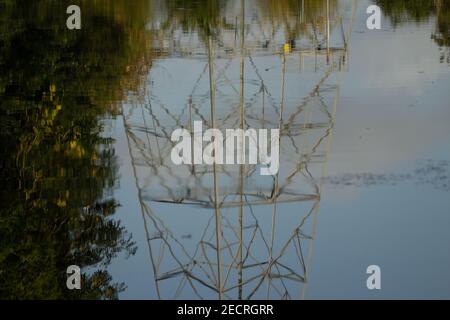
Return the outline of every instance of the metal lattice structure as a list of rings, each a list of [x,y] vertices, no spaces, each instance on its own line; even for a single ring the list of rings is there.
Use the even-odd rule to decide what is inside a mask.
[[[321,197],[321,180],[325,172],[327,156],[330,147],[336,107],[339,98],[340,80],[346,66],[349,36],[353,17],[331,16],[327,0],[325,36],[314,22],[305,23],[306,29],[297,39],[283,39],[283,25],[276,25],[269,31],[263,21],[246,20],[244,4],[240,17],[235,18],[235,29],[226,29],[203,42],[179,31],[175,23],[166,30],[174,40],[169,47],[159,48],[160,57],[150,71],[146,92],[123,106],[123,117],[148,244],[157,298],[192,298],[281,299],[300,298],[306,285],[317,214]],[[181,127],[192,131],[193,120],[202,121],[205,129],[254,128],[280,128],[280,170],[276,176],[259,176],[259,165],[176,165],[171,162],[170,153],[175,143],[170,140],[172,131]],[[340,42],[333,43],[332,35],[340,35]],[[157,33],[164,38],[164,29]]]

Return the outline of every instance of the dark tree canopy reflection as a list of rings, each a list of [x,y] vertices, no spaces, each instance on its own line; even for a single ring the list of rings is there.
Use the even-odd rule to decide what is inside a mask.
[[[441,49],[441,62],[445,62],[450,63],[450,1],[446,0],[419,1],[397,0],[377,0],[377,4],[380,5],[384,13],[390,20],[393,25],[396,26],[402,23],[411,21],[412,20],[420,22],[435,17],[436,21],[436,27],[431,37]]]
[[[114,6],[108,1],[83,1],[83,29],[78,31],[67,30],[66,23],[68,1],[0,1],[0,137],[2,148],[0,172],[2,186],[0,220],[0,299],[40,298],[53,299],[57,298],[112,299],[124,288],[124,284],[115,283],[105,268],[119,252],[134,254],[136,247],[131,237],[116,219],[112,218],[118,205],[112,194],[117,178],[116,158],[111,139],[102,134],[102,121],[108,114],[114,116],[117,112],[115,106],[128,90],[135,90],[139,83],[139,71],[149,60],[145,26],[148,1],[137,1],[130,7],[127,1],[114,1]],[[73,264],[80,266],[83,272],[83,290],[68,291],[66,287],[66,268]]]

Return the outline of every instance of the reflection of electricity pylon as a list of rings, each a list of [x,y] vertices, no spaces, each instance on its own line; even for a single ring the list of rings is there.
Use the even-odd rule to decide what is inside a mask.
[[[330,30],[327,26],[327,49],[298,50],[296,55],[288,42],[280,52],[260,54],[246,47],[248,34],[245,29],[243,4],[239,34],[239,53],[219,58],[221,48],[209,37],[206,47],[207,63],[198,69],[199,74],[182,107],[170,106],[166,101],[184,95],[167,91],[165,98],[163,84],[151,84],[144,101],[123,106],[123,117],[148,244],[154,279],[158,298],[200,298],[216,296],[220,298],[296,298],[305,289],[321,191],[321,178],[324,174],[339,93],[341,74],[346,61],[347,39],[342,48],[330,48]],[[176,166],[171,162],[170,155],[174,143],[170,140],[171,132],[180,126],[192,131],[194,118],[202,121],[207,128],[280,128],[280,171],[273,177],[259,177],[259,165],[224,166],[188,165]],[[303,59],[305,52],[313,52],[316,73],[292,72],[294,64]],[[160,67],[166,72],[177,59],[162,61]],[[323,72],[318,72],[317,61],[324,54]],[[240,78],[234,81],[235,67]],[[346,40],[350,34],[352,18],[350,22]]]

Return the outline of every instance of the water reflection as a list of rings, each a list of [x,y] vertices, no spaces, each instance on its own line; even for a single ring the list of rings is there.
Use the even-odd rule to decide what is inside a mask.
[[[153,49],[159,54],[149,74],[146,92],[133,98],[123,107],[124,123],[146,235],[157,298],[175,298],[300,299],[305,291],[315,227],[315,218],[320,206],[321,178],[326,170],[327,155],[330,145],[342,73],[346,68],[348,41],[356,5],[338,7],[335,1],[309,1],[295,2],[295,8],[304,10],[300,16],[291,11],[292,2],[229,1],[226,13],[219,14],[225,4],[209,2],[203,9],[209,11],[208,20],[195,6],[179,9],[176,1],[169,4],[169,24],[163,23],[159,33],[154,33]],[[195,120],[203,120],[204,127],[224,130],[228,128],[280,128],[281,170],[275,177],[260,177],[258,165],[226,166],[207,166],[203,165],[175,166],[169,158],[173,146],[170,137],[174,129],[181,127],[191,130]],[[174,78],[178,86],[173,87]]]
[[[413,21],[421,22],[429,20],[431,18],[435,19],[435,30],[430,37],[438,44],[441,49],[441,54],[440,58],[441,62],[450,63],[450,2],[445,0],[421,1],[417,1],[397,0],[393,1],[385,0],[377,0],[376,2],[380,5],[385,15],[390,19],[391,23],[395,26]]]
[[[390,186],[395,186],[401,183],[412,182],[418,185],[431,185],[435,190],[444,191],[450,191],[450,161],[437,161],[429,159],[430,160],[418,162],[416,169],[413,172],[400,174],[391,173],[379,174],[364,172],[366,173],[349,173],[338,176],[328,176],[324,178],[323,183],[341,187],[344,186],[361,187],[365,187],[381,185]]]
[[[296,299],[304,297],[307,286],[323,183],[340,185],[385,183],[389,178],[371,175],[335,177],[327,176],[327,165],[343,74],[348,70],[351,31],[358,1],[348,0],[177,1],[118,0],[82,1],[83,29],[73,33],[65,29],[65,10],[69,1],[44,0],[26,4],[7,0],[0,2],[0,90],[2,154],[1,158],[2,200],[0,228],[0,298],[65,298],[104,299],[117,298],[126,283],[116,283],[106,268],[118,254],[133,255],[138,248],[147,249],[155,298],[185,298]],[[202,120],[205,128],[281,128],[281,170],[275,177],[259,176],[259,166],[175,166],[170,159],[172,130],[182,127],[191,130],[195,120]],[[114,216],[119,205],[113,192],[118,186],[118,156],[108,128],[115,121],[123,121],[128,152],[131,159],[139,204],[146,241],[136,244],[131,236]],[[436,29],[432,37],[443,50],[442,61],[449,61],[449,3],[444,1],[377,1],[394,24],[436,17]],[[66,291],[66,267],[74,263],[83,268],[83,291]],[[421,180],[448,191],[448,181],[436,174],[435,166],[429,163],[414,174]],[[410,180],[410,175],[391,176],[394,182]]]
[[[65,29],[65,15],[54,14],[65,11],[68,1],[38,1],[31,3],[12,1],[2,1],[0,67],[1,142],[2,146],[1,167],[2,183],[0,237],[0,298],[63,298],[106,299],[117,298],[119,292],[125,288],[124,284],[114,282],[105,268],[119,252],[133,255],[137,247],[119,221],[113,218],[118,204],[111,193],[117,180],[116,158],[111,139],[101,132],[109,121],[104,117],[117,114],[117,102],[123,98],[125,90],[134,90],[140,85],[135,71],[148,64],[146,50],[146,39],[141,29],[147,18],[144,13],[148,2],[143,1],[130,8],[125,1],[115,1],[116,11],[111,11],[109,1],[84,2],[83,30],[75,33]],[[66,268],[74,263],[83,269],[83,290],[70,291],[66,289]]]

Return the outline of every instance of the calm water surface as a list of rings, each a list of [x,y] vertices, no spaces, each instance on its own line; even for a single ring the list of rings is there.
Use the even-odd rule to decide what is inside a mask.
[[[450,3],[446,1],[290,1],[272,0],[188,1],[82,1],[83,27],[79,32],[65,29],[65,1],[38,1],[30,7],[4,0],[0,2],[0,80],[2,139],[1,174],[3,188],[0,227],[0,298],[4,298],[243,299],[450,298],[450,214],[450,35]],[[170,159],[172,131],[181,127],[191,130],[194,121],[203,121],[204,127],[231,128],[280,128],[280,170],[276,176],[259,176],[260,166],[246,165],[211,166],[201,165],[175,166]],[[83,290],[75,292],[65,289],[65,269],[73,263],[83,268]],[[383,9],[382,30],[370,32],[366,27],[366,8],[374,2]],[[382,272],[382,290],[368,291],[366,267],[379,264]]]

